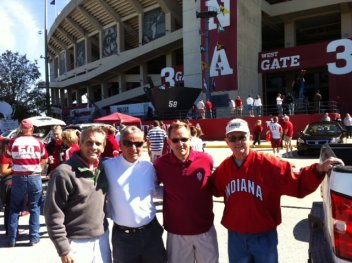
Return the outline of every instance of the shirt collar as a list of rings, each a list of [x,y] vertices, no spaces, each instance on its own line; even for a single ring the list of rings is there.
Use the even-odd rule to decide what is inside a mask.
[[[172,163],[177,164],[183,164],[192,163],[195,158],[196,154],[195,151],[192,150],[192,148],[190,148],[190,152],[188,158],[184,161],[179,160],[174,154],[172,151],[171,154],[170,158],[172,162]]]

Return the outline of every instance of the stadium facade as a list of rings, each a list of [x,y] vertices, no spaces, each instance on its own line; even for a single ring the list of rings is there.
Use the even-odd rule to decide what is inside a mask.
[[[150,87],[148,79],[156,86],[168,87],[180,84],[184,86],[203,90],[197,100],[210,98],[217,107],[226,107],[229,99],[239,95],[243,99],[260,95],[264,104],[275,104],[276,93],[292,93],[297,100],[312,101],[315,90],[320,90],[324,101],[338,101],[344,111],[352,111],[352,106],[347,95],[352,82],[352,1],[338,0],[293,0],[289,1],[269,0],[92,0],[71,0],[57,17],[48,34],[48,52],[50,67],[50,93],[53,115],[64,118],[86,108],[84,98],[94,107],[89,117],[96,111],[108,113],[112,110],[111,106],[145,103],[149,101],[144,89]]]

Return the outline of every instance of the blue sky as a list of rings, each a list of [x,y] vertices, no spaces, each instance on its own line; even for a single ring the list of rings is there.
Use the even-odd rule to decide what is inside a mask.
[[[47,1],[47,19],[48,23],[47,25],[48,33],[56,17],[64,7],[70,0],[56,0],[56,5],[50,5],[51,0],[0,0],[0,54],[4,53],[7,49],[13,52],[17,52],[21,55],[27,55],[27,58],[31,61],[37,60],[39,69],[41,73],[41,78],[43,81],[45,77],[44,66],[44,59],[40,58],[40,56],[44,56],[44,34],[43,34],[45,25],[44,21],[45,15],[45,1]]]

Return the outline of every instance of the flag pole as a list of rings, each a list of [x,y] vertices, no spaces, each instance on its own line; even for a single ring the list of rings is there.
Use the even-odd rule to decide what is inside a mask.
[[[45,14],[44,23],[45,27],[44,32],[44,44],[45,52],[44,56],[45,64],[45,79],[46,97],[46,106],[47,116],[50,116],[51,114],[50,102],[49,83],[48,56],[48,49],[47,34],[48,36],[47,27],[47,1],[49,0],[44,0],[45,2]]]

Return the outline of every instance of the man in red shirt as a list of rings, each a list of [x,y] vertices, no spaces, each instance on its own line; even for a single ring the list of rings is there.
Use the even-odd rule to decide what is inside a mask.
[[[295,169],[289,162],[266,153],[250,149],[250,134],[247,122],[241,119],[233,119],[226,126],[225,140],[233,155],[225,159],[216,170],[211,178],[214,186],[214,195],[224,197],[225,207],[221,223],[228,229],[228,244],[229,262],[255,262],[278,263],[277,247],[278,241],[276,228],[281,222],[280,198],[283,194],[296,197],[303,197],[315,191],[325,177],[325,173],[332,169],[334,164],[343,163],[340,159],[330,158],[322,163],[317,163],[299,170]]]
[[[238,116],[242,117],[242,113],[243,105],[242,100],[240,96],[237,96],[237,97],[235,101],[235,114],[238,118]]]
[[[211,156],[204,152],[199,152],[191,150],[191,134],[189,124],[182,122],[176,122],[171,124],[168,130],[168,143],[172,151],[160,157],[154,162],[159,182],[163,184],[164,188],[164,202],[163,209],[164,227],[167,232],[167,250],[169,263],[190,262],[198,262],[217,263],[219,255],[216,233],[213,223],[214,218],[213,209],[212,193],[209,181],[213,167],[213,160]]]
[[[283,119],[284,120],[283,127],[283,131],[284,139],[283,137],[284,145],[285,149],[286,147],[286,156],[288,157],[292,157],[293,151],[292,143],[293,131],[293,125],[291,121],[289,120],[289,116],[285,115]]]
[[[62,138],[62,127],[58,125],[52,127],[53,139],[46,147],[48,154],[48,159],[49,165],[47,173],[51,173],[56,167],[64,161],[64,157],[66,149],[66,147],[63,143]]]
[[[208,99],[207,100],[205,104],[207,114],[207,118],[212,118],[213,114],[212,112],[213,108],[212,102]]]

